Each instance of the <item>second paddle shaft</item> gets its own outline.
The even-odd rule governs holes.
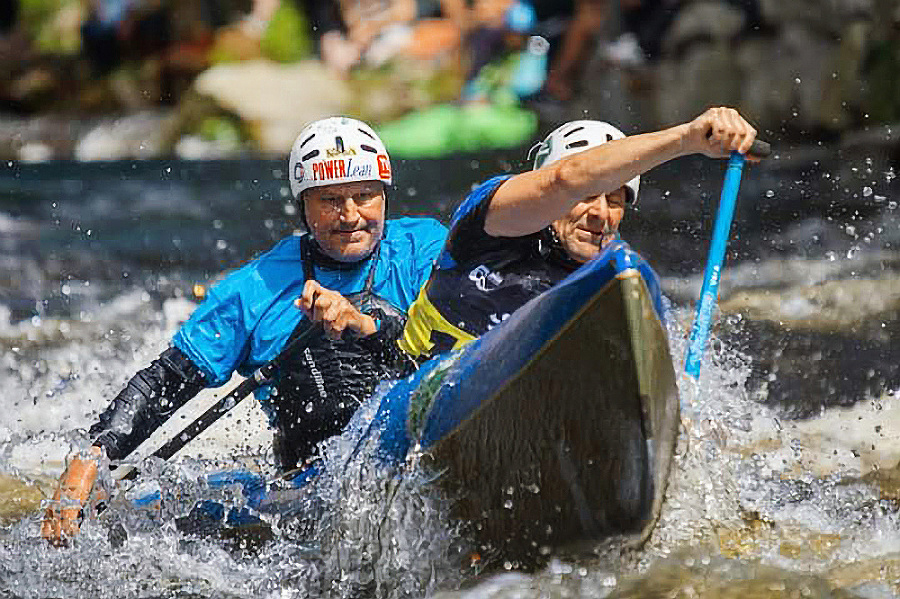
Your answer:
[[[695,318],[691,331],[690,342],[685,363],[685,372],[695,379],[699,377],[701,361],[706,344],[717,299],[719,283],[732,221],[745,160],[744,155],[734,151],[729,160],[717,214],[699,301]]]

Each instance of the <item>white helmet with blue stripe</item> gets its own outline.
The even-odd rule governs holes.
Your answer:
[[[610,141],[625,138],[625,134],[615,127],[606,122],[591,120],[579,120],[566,123],[554,130],[537,146],[533,169],[537,170],[570,155],[601,145]],[[628,194],[628,202],[633,205],[637,202],[640,183],[640,175],[625,183]]]

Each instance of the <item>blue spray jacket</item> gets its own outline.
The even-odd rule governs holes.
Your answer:
[[[432,218],[402,218],[387,221],[377,252],[360,263],[335,265],[311,259],[307,248],[314,245],[306,236],[292,236],[279,241],[272,249],[233,272],[210,289],[207,297],[175,334],[172,348],[134,377],[90,430],[111,456],[124,456],[156,429],[180,405],[204,386],[219,386],[229,381],[234,371],[246,376],[278,355],[305,315],[293,302],[301,295],[307,277],[313,277],[323,286],[349,297],[362,292],[403,317],[416,297],[445,241],[448,229]],[[318,441],[338,432],[387,371],[379,361],[388,354],[385,347],[394,345],[403,323],[390,334],[382,320],[381,331],[367,338],[332,340],[322,337],[310,344],[300,360],[273,385],[258,389],[257,396],[276,428],[276,442],[283,445],[275,448],[283,467],[288,470],[310,455]],[[174,391],[188,385],[187,392]]]
[[[299,236],[291,236],[282,240],[266,253],[235,271],[210,289],[208,296],[176,334],[172,342],[203,371],[213,387],[227,383],[234,371],[247,375],[277,355],[304,314],[292,302],[301,295],[305,283]],[[446,239],[447,229],[436,220],[425,218],[402,218],[387,221],[373,283],[373,292],[403,311],[407,310],[428,278],[432,266]],[[346,295],[362,290],[373,261],[370,257],[352,270],[333,270],[315,266],[315,278],[322,286]]]

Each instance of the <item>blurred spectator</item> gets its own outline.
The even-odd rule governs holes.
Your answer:
[[[97,74],[106,74],[125,59],[140,59],[163,50],[170,43],[170,36],[168,8],[162,0],[86,0],[86,16],[81,29],[83,51]]]
[[[455,51],[460,43],[459,28],[463,21],[463,0],[333,0],[329,1],[301,0],[315,28],[319,53],[325,64],[339,72],[345,73],[362,62],[377,66],[399,55],[425,59],[437,58]]]
[[[539,23],[568,18],[568,23],[558,42],[550,35],[550,68],[544,90],[556,100],[567,101],[573,97],[575,85],[592,51],[597,36],[609,18],[610,0],[574,0],[574,2],[555,2],[551,0],[535,0],[535,6]]]
[[[322,33],[320,40],[321,57],[325,64],[339,72],[346,72],[361,61],[364,53],[376,37],[383,35],[396,26],[407,23],[415,17],[415,0],[333,0],[337,10],[338,20],[329,22],[330,29]]]
[[[538,35],[549,41],[546,80],[540,93],[529,99],[546,106],[568,102],[575,94],[584,69],[593,54],[598,38],[613,34],[611,26],[619,16],[620,37],[603,47],[603,57],[609,63],[624,66],[637,66],[659,55],[662,38],[683,0],[542,0],[474,0],[467,14],[466,45],[469,52],[468,91],[486,65],[523,50],[528,35]],[[748,23],[758,23],[758,0],[722,0],[737,5],[748,12]],[[526,52],[522,52],[523,60],[527,59]]]
[[[514,79],[507,84],[521,96],[521,90],[531,88],[517,81],[527,72],[522,67],[528,64],[531,71],[539,65],[545,71],[539,76],[534,73],[526,73],[530,81],[541,80],[547,92],[566,100],[571,96],[572,80],[579,74],[579,67],[585,60],[595,33],[605,21],[607,0],[476,0],[468,12],[466,43],[469,65],[464,99],[480,98],[484,70],[487,65],[507,61],[519,63],[510,76]],[[526,46],[526,42],[532,35],[538,35],[546,41],[542,44],[533,38]],[[548,59],[551,66],[547,74]]]
[[[474,4],[463,19],[466,45],[468,52],[468,70],[466,79],[471,85],[485,66],[508,52],[521,49],[524,36],[534,28],[536,18],[531,4],[517,0],[475,0]]]
[[[19,2],[15,0],[0,0],[0,97],[6,98],[8,88],[14,72],[24,59],[27,53],[27,44],[17,27],[19,18]]]
[[[622,0],[622,28],[626,35],[636,41],[644,57],[650,60],[654,60],[659,57],[663,38],[666,31],[673,20],[681,0]]]
[[[662,42],[677,13],[684,3],[684,0],[622,0],[622,27],[623,34],[634,40],[645,58],[650,61],[658,59],[662,52]],[[723,2],[741,10],[744,15],[744,32],[759,31],[764,28],[764,20],[762,16],[759,0],[723,0]]]
[[[19,12],[19,4],[18,0],[0,0],[0,34],[4,35],[10,32],[16,24]]]

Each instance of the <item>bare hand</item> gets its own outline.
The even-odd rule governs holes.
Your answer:
[[[97,447],[91,447],[89,456],[72,458],[60,479],[52,501],[45,513],[41,529],[41,536],[55,546],[64,546],[68,539],[74,537],[79,532],[81,512],[89,498],[98,475],[99,461],[102,451]]]
[[[308,280],[305,285],[302,295],[294,303],[314,322],[322,322],[325,331],[328,336],[336,340],[340,338],[344,331],[348,329],[360,336],[367,336],[376,332],[377,328],[373,318],[360,312],[340,293],[324,288],[317,282],[313,280]]]
[[[756,137],[757,131],[735,110],[731,108],[718,107],[711,108],[687,124],[684,142],[686,148],[692,153],[700,153],[715,158],[727,158],[734,150],[746,155]],[[748,160],[757,161],[755,157],[749,156]]]

